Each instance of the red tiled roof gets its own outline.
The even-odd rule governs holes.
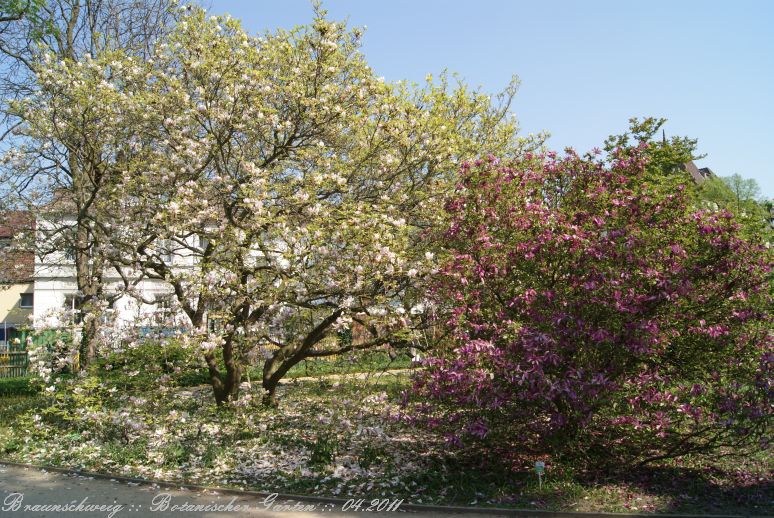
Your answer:
[[[10,211],[0,214],[0,238],[11,239],[21,232],[29,231],[34,229],[34,218],[31,212],[27,211],[20,211]]]
[[[32,281],[34,272],[34,252],[21,248],[19,243],[13,241],[22,233],[34,232],[35,226],[35,220],[31,212],[25,211],[8,211],[0,215],[0,240],[6,241],[0,249],[0,284],[8,284]]]

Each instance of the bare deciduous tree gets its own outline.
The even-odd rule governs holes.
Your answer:
[[[82,297],[82,312],[85,316],[97,311],[97,300],[104,295],[104,271],[109,266],[101,253],[105,236],[99,234],[110,215],[98,212],[98,201],[109,184],[115,158],[94,140],[94,135],[68,127],[66,132],[52,133],[44,138],[31,138],[25,131],[25,113],[17,105],[39,89],[39,75],[46,66],[43,59],[56,60],[74,68],[83,58],[118,49],[132,55],[145,58],[156,41],[170,29],[178,11],[171,0],[31,0],[26,8],[4,14],[0,29],[0,95],[5,100],[0,106],[2,125],[0,141],[12,154],[2,172],[6,196],[13,196],[17,207],[38,211],[41,204],[53,202],[57,196],[67,198],[67,213],[49,219],[47,230],[50,239],[44,240],[39,255],[51,253],[51,246],[73,252],[77,287]],[[85,318],[80,346],[82,366],[94,356],[99,318]]]

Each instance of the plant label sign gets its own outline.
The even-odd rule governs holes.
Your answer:
[[[545,470],[545,462],[541,461],[536,461],[535,464],[535,470],[537,474],[542,474]]]

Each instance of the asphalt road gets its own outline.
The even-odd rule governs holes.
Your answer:
[[[442,513],[404,513],[399,509],[391,513],[343,511],[341,504],[274,500],[256,497],[170,489],[40,470],[0,465],[0,518],[30,517],[43,518],[106,518],[179,517],[236,518],[259,517],[311,518],[316,517],[338,518],[369,517],[394,517],[408,514],[431,518],[446,516]],[[454,516],[485,516],[477,514],[458,515]]]

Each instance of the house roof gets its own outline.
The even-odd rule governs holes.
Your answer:
[[[48,213],[72,213],[77,212],[77,208],[73,198],[71,189],[67,188],[58,188],[53,191],[51,200],[42,207],[42,211]]]
[[[6,241],[0,249],[0,284],[12,284],[32,281],[34,272],[34,252],[22,248],[23,243],[14,242],[22,233],[34,231],[35,225],[35,220],[31,212],[25,211],[8,211],[0,215],[0,240]]]
[[[12,210],[0,214],[0,238],[5,239],[13,239],[19,233],[34,229],[34,217],[30,211]]]
[[[689,173],[691,177],[697,185],[700,185],[709,179],[715,177],[714,172],[710,169],[706,167],[702,168],[698,168],[693,161],[689,161],[683,165],[684,170]]]

